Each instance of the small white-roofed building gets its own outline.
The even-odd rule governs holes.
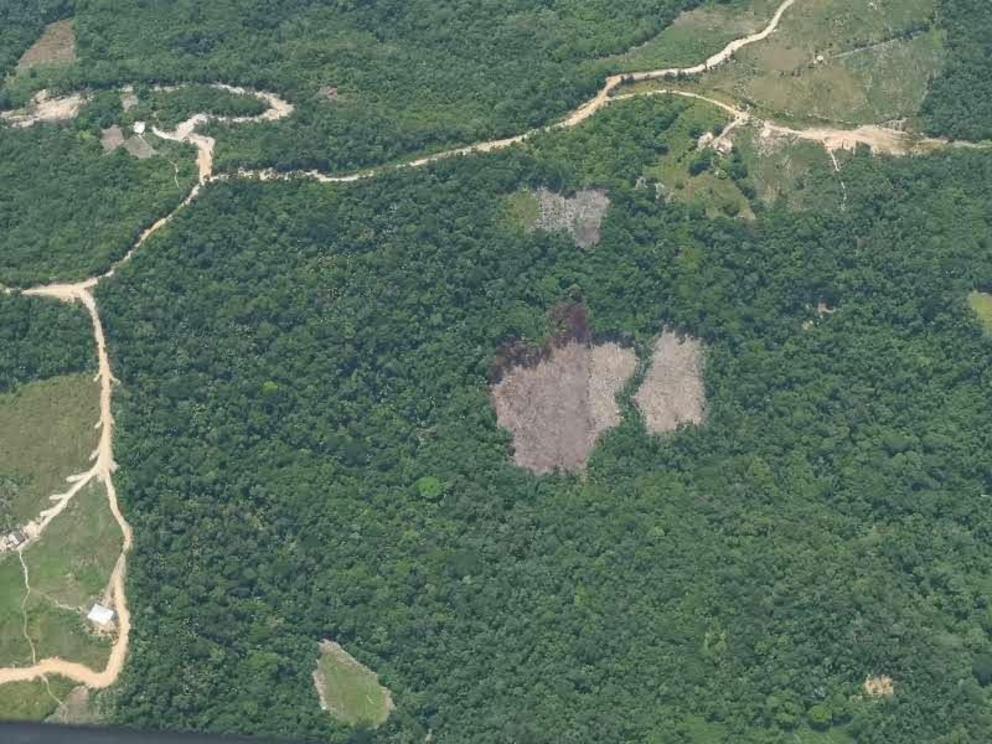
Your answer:
[[[115,617],[115,612],[111,609],[104,606],[99,603],[94,603],[86,618],[102,629],[107,629],[112,627]]]

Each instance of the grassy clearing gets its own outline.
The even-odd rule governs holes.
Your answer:
[[[54,713],[59,706],[55,699],[63,700],[72,690],[74,683],[61,677],[50,677],[47,684],[42,680],[27,682],[21,682],[0,686],[0,720],[11,721],[41,721]]]
[[[982,293],[984,292],[973,291],[968,296],[968,303],[971,308],[987,332],[992,333],[992,294]]]
[[[47,505],[49,495],[67,490],[66,476],[86,470],[89,456],[96,445],[99,433],[93,427],[99,417],[98,404],[99,389],[88,374],[76,374],[25,384],[12,393],[0,395],[0,497],[0,518],[5,513],[8,521],[18,525],[34,518]]]
[[[81,612],[56,606],[50,601],[33,592],[27,604],[28,620],[28,632],[35,646],[38,658],[56,657],[80,663],[95,669],[102,669],[108,663],[112,642],[110,634],[97,634]]]
[[[25,551],[24,557],[29,569],[32,591],[56,603],[86,611],[103,595],[113,568],[121,550],[122,535],[109,507],[105,491],[101,485],[90,484],[79,493],[61,515],[53,521],[40,540]]]
[[[378,727],[387,719],[393,707],[390,691],[379,684],[377,675],[361,664],[336,643],[326,641],[321,644],[321,654],[314,677],[322,707],[326,709],[334,718],[348,724]]]
[[[810,0],[793,6],[785,15],[777,32],[765,41],[743,49],[732,61],[699,79],[684,84],[690,89],[722,95],[752,105],[759,114],[785,122],[829,121],[848,124],[880,123],[914,117],[922,104],[928,82],[940,69],[943,57],[943,34],[929,26],[934,9],[934,0],[880,0],[868,6],[861,0]]]
[[[26,549],[23,556],[28,568],[31,590],[26,606],[28,634],[34,644],[38,658],[56,656],[97,668],[104,667],[109,657],[111,639],[109,635],[96,632],[84,616],[94,601],[102,597],[121,547],[121,534],[107,503],[105,489],[99,484],[90,484],[79,493],[62,514],[53,521],[40,540]],[[21,605],[25,592],[22,566],[16,554],[6,554],[0,561],[0,665],[25,665],[31,662],[30,647],[24,638]]]
[[[755,197],[765,204],[783,203],[786,207],[796,210],[831,205],[839,209],[841,202],[841,194],[839,184],[835,193],[826,191],[822,188],[823,175],[832,172],[832,165],[827,154],[819,144],[805,141],[788,142],[784,138],[765,143],[760,139],[758,127],[749,126],[737,133],[734,140],[736,150],[740,153],[749,173],[749,178],[755,189]],[[836,156],[842,158],[847,156],[841,153]]]
[[[630,50],[624,54],[611,57],[608,61],[619,65],[622,71],[626,72],[669,67],[683,67],[693,65],[717,52],[733,40],[761,29],[773,14],[780,0],[755,0],[745,6],[740,4],[728,5],[711,3],[682,14],[658,36],[644,44]]]
[[[540,204],[535,194],[528,190],[514,193],[506,198],[507,217],[510,223],[518,229],[526,231],[533,229],[540,217]]]
[[[0,556],[0,666],[15,665],[23,665],[31,662],[30,648],[23,635],[23,616],[21,610],[21,605],[25,592],[22,568],[16,554],[8,553]]]
[[[709,216],[740,216],[749,219],[753,217],[748,198],[729,174],[727,158],[709,150],[700,150],[697,144],[700,137],[707,132],[720,132],[729,120],[724,112],[708,104],[694,103],[682,112],[666,135],[669,151],[655,167],[646,169],[646,175],[657,180],[662,185],[664,198],[688,204],[696,204]],[[710,161],[703,170],[699,170],[704,160]]]

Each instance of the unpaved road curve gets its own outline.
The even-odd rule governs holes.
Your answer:
[[[211,175],[214,139],[195,133],[196,126],[211,120],[228,121],[234,123],[277,120],[292,113],[292,106],[273,94],[252,92],[219,84],[218,88],[256,96],[269,103],[269,109],[257,117],[224,117],[194,116],[171,133],[159,133],[169,139],[192,143],[198,150],[199,181],[191,192],[175,210],[144,231],[126,255],[103,275],[74,284],[55,284],[22,290],[24,296],[45,297],[65,302],[83,304],[91,319],[98,360],[97,380],[100,384],[100,439],[93,455],[93,465],[89,471],[73,478],[73,487],[65,494],[60,495],[56,506],[44,512],[39,519],[29,525],[28,540],[18,548],[20,553],[39,538],[51,521],[61,513],[76,494],[95,478],[104,485],[110,509],[123,535],[122,549],[111,574],[108,590],[116,613],[117,632],[107,666],[100,672],[83,665],[58,658],[47,658],[29,666],[0,668],[0,684],[37,679],[49,674],[57,674],[92,688],[106,688],[116,681],[123,667],[129,647],[131,622],[125,584],[126,560],[133,544],[133,533],[121,510],[112,476],[117,467],[113,454],[114,421],[112,414],[113,374],[107,350],[104,330],[92,291],[102,279],[112,276],[117,267],[130,259],[149,237],[169,223],[175,214],[194,200]]]
[[[725,63],[740,49],[768,38],[778,27],[785,12],[794,4],[796,0],[783,0],[767,25],[759,31],[732,41],[704,62],[690,67],[680,68],[667,68],[608,77],[596,96],[581,105],[559,122],[511,137],[477,143],[440,152],[398,165],[375,168],[344,175],[331,175],[312,170],[283,172],[272,169],[250,170],[240,170],[233,176],[241,178],[251,178],[263,181],[289,180],[296,178],[305,178],[325,183],[349,183],[376,177],[388,170],[423,167],[453,157],[499,151],[524,141],[540,133],[576,127],[614,101],[613,93],[624,83],[698,75]],[[231,175],[222,175],[211,179],[219,181],[231,180]]]

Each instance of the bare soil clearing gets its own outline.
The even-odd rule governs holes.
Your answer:
[[[92,725],[100,722],[101,718],[95,709],[90,690],[82,684],[72,689],[61,701],[55,712],[46,721],[64,725]]]
[[[499,425],[513,433],[514,460],[517,465],[540,475],[558,470],[575,473],[583,470],[600,435],[619,424],[621,417],[615,397],[636,371],[637,359],[633,351],[612,343],[593,346],[574,341],[554,349],[549,357],[532,367],[518,367],[511,370],[492,388],[492,398]]]
[[[123,132],[120,126],[115,125],[102,130],[101,135],[101,144],[105,153],[110,153],[124,145],[125,139]]]
[[[665,330],[654,344],[650,368],[634,400],[644,416],[646,427],[650,432],[656,434],[674,431],[684,424],[701,424],[705,419],[705,389],[702,377],[704,358],[702,342],[689,337],[681,338],[672,331]]]
[[[48,25],[40,38],[22,56],[16,68],[18,72],[42,65],[67,65],[76,61],[76,40],[73,20],[62,20]]]
[[[152,146],[143,136],[137,135],[129,138],[123,143],[123,147],[129,154],[138,159],[147,159],[155,155],[156,151]]]
[[[85,94],[77,93],[59,98],[50,98],[47,91],[42,90],[35,95],[32,101],[26,108],[0,112],[0,120],[5,121],[15,128],[25,128],[41,123],[51,123],[71,120],[77,117],[79,112],[88,99]]]
[[[564,197],[543,188],[536,191],[540,212],[534,227],[539,230],[565,232],[572,236],[579,248],[591,248],[598,244],[601,238],[600,227],[611,202],[604,190],[580,190],[572,197]]]

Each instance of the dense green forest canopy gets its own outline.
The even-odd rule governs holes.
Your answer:
[[[90,369],[94,365],[90,323],[86,315],[77,308],[55,304],[45,300],[25,298],[0,292],[0,393],[12,391],[24,383]]]
[[[924,122],[931,132],[961,139],[992,139],[992,76],[989,71],[992,60],[992,4],[984,0],[941,0],[939,22],[946,31],[948,52],[945,70],[933,82],[923,109]]]
[[[992,471],[987,418],[992,345],[966,307],[967,292],[992,281],[988,155],[961,153],[890,162],[858,157],[844,168],[848,209],[760,210],[756,223],[704,219],[692,208],[659,202],[640,176],[664,151],[665,130],[682,105],[654,100],[613,108],[574,133],[549,135],[525,151],[457,161],[345,188],[299,185],[217,185],[98,293],[122,383],[119,417],[122,494],[142,544],[130,572],[137,636],[116,713],[127,724],[359,740],[316,708],[310,679],[318,640],[334,637],[393,690],[398,709],[374,738],[390,741],[543,741],[778,741],[797,733],[869,742],[981,740],[992,732],[985,689],[973,669],[990,649],[988,480]],[[489,366],[507,340],[546,338],[549,310],[565,300],[585,303],[595,335],[633,345],[645,360],[651,339],[667,324],[707,341],[708,424],[667,438],[649,437],[625,393],[625,423],[602,441],[584,477],[534,477],[514,467],[488,401]],[[566,236],[521,232],[507,217],[506,196],[541,184],[557,190],[606,186],[613,202],[597,249],[579,252]],[[875,673],[893,677],[898,693],[893,701],[865,699],[860,685]],[[809,186],[834,195],[838,183],[824,162]],[[812,309],[822,300],[837,311],[818,320]],[[417,488],[426,476],[442,489]]]
[[[191,147],[152,138],[158,153],[149,159],[138,159],[122,148],[106,154],[100,142],[101,128],[121,120],[119,96],[111,94],[87,106],[72,127],[38,126],[24,129],[0,128],[0,284],[17,286],[84,278],[106,270],[112,261],[123,256],[142,230],[178,205],[196,180]]]

